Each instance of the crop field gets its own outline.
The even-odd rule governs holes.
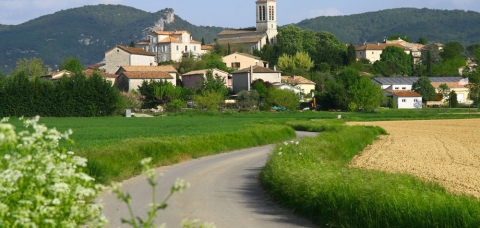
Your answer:
[[[431,120],[409,121],[398,121],[349,123],[349,125],[358,124],[380,126],[390,134],[385,136],[380,136],[380,140],[376,141],[351,161],[351,166],[366,169],[381,170],[394,173],[407,173],[431,181],[437,182],[453,193],[471,195],[480,199],[480,142],[477,138],[480,134],[480,119],[465,119],[461,120]]]

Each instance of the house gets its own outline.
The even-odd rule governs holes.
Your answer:
[[[118,69],[115,73],[116,75],[120,75],[124,72],[165,72],[171,75],[174,80],[170,81],[175,86],[177,85],[176,81],[178,77],[178,71],[171,65],[161,65],[159,66],[123,66]]]
[[[291,76],[282,76],[282,83],[285,84],[291,85],[295,87],[300,89],[300,91],[304,94],[308,94],[313,90],[315,90],[315,85],[317,84],[301,76],[297,76],[293,75]]]
[[[213,77],[214,77],[218,76],[222,78],[227,88],[232,88],[232,78],[228,72],[226,72],[216,69],[206,69],[202,70],[199,70],[186,73],[181,76],[183,86],[189,88],[198,88],[199,83],[201,83],[205,80],[206,80],[207,71],[212,71],[212,73]]]
[[[118,45],[105,53],[105,64],[104,68],[106,73],[114,74],[118,70],[120,66],[150,66],[157,65],[155,62],[155,55],[142,49],[123,46]]]
[[[120,73],[117,79],[116,85],[119,90],[124,91],[137,90],[141,86],[144,81],[150,82],[155,81],[159,82],[160,81],[164,81],[172,83],[176,81],[168,72],[158,71],[143,71],[139,72],[131,71],[127,71]]]
[[[357,61],[361,59],[366,59],[373,63],[380,60],[381,58],[380,56],[387,47],[392,46],[397,47],[402,49],[406,52],[404,53],[410,54],[411,50],[412,49],[408,48],[396,43],[379,43],[373,44],[365,43],[364,45],[358,46],[356,48],[356,57]]]
[[[241,69],[246,68],[252,66],[260,66],[268,68],[269,66],[267,61],[264,61],[259,57],[244,53],[235,52],[235,53],[222,57],[223,62],[225,63],[227,67],[235,68],[237,69]]]
[[[278,33],[277,28],[277,5],[275,0],[256,0],[256,28],[247,29],[225,30],[218,34],[217,43],[225,45],[229,44],[233,44],[244,45],[249,51],[249,53],[253,53],[253,49],[261,49],[268,42],[272,44],[276,42],[276,37]]]
[[[116,78],[119,76],[115,74],[111,74],[98,70],[91,69],[88,69],[83,71],[83,73],[88,77],[92,75],[93,73],[97,73],[112,84],[112,86],[114,86],[116,82]]]
[[[392,97],[394,102],[395,102],[396,108],[401,109],[421,109],[422,107],[422,96],[419,94],[415,92],[406,90],[387,90],[386,92],[386,96],[388,97]]]
[[[208,47],[202,47],[202,43],[194,40],[189,32],[185,30],[179,31],[152,31],[148,36],[148,40],[138,42],[136,46],[148,52],[153,53],[157,62],[175,61],[178,62],[184,57],[192,56],[197,57],[201,56],[204,53],[208,52]]]
[[[455,91],[457,95],[457,99],[459,103],[464,104],[468,104],[473,103],[469,98],[469,89],[465,86],[468,85],[468,80],[461,77],[428,77],[432,85],[436,90],[437,93],[439,93],[439,88],[441,84],[445,84],[449,87],[451,91]],[[376,84],[385,90],[412,90],[412,86],[417,80],[418,82],[419,77],[400,77],[396,78],[382,77],[373,77],[372,82]]]
[[[263,82],[268,82],[274,85],[277,84],[281,84],[281,71],[274,70],[260,66],[251,66],[246,68],[236,71],[232,73],[232,81],[233,91],[235,94],[240,92],[244,90],[250,91],[251,87],[251,83],[258,79],[265,81]]]

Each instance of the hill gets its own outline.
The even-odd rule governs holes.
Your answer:
[[[206,26],[196,26],[174,15],[172,9],[166,9],[153,13],[147,12],[130,7],[119,5],[97,5],[95,6],[87,6],[60,11],[50,15],[43,16],[19,25],[0,25],[0,72],[7,73],[15,67],[17,59],[24,58],[41,57],[46,64],[54,68],[67,58],[71,56],[76,58],[85,66],[100,62],[104,57],[104,52],[118,44],[127,45],[133,40],[137,41],[143,40],[147,33],[155,26],[163,26],[165,30],[189,30],[195,39],[199,41],[204,37],[207,43],[212,41],[223,28]],[[166,19],[173,16],[174,22]]]
[[[419,37],[425,37],[430,41],[445,43],[451,41],[458,41],[465,45],[480,42],[480,13],[472,11],[454,10],[442,10],[406,8],[400,8],[396,9],[392,9],[346,16],[325,16],[304,20],[295,25],[305,29],[310,29],[316,31],[327,31],[333,33],[343,42],[357,44],[368,42],[373,42],[382,41],[384,37],[387,37],[393,34],[398,34],[405,35],[413,41],[417,41]]]

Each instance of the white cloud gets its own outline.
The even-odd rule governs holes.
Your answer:
[[[321,16],[336,16],[343,15],[343,13],[337,9],[335,8],[333,8],[329,7],[331,8],[321,9],[316,9],[310,10],[309,14],[310,18],[313,18]]]

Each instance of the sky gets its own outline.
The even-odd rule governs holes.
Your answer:
[[[0,0],[0,24],[7,25],[17,25],[47,14],[52,14],[58,11],[87,5],[108,4],[119,4],[129,6],[149,12],[155,12],[167,8],[173,8],[176,15],[195,25],[214,26],[233,28],[242,28],[255,26],[255,0],[133,0]],[[337,0],[333,1],[319,0],[277,0],[277,23],[281,26],[320,16],[328,16],[349,15],[395,8],[410,7],[417,8],[470,10],[480,12],[479,0],[365,0],[361,1],[347,0]]]

